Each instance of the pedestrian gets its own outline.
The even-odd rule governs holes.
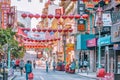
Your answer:
[[[19,65],[20,67],[21,76],[22,76],[24,67],[25,66],[24,61],[25,60],[21,60]]]
[[[15,67],[16,71],[18,67],[19,69],[20,60],[18,59],[16,59],[15,63]]]
[[[12,64],[12,68],[15,69],[15,61],[16,60],[12,59],[11,64]]]
[[[34,59],[33,64],[34,70],[36,67],[36,61]]]
[[[28,60],[26,64],[25,65],[26,78],[26,80],[28,80],[28,76],[32,71],[32,66],[30,61]]]
[[[52,66],[53,64],[53,71],[55,71],[56,65],[56,63],[54,59]]]
[[[49,64],[47,60],[46,63],[46,72],[48,72]]]

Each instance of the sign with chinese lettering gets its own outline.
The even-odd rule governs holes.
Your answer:
[[[5,3],[4,2],[1,6],[2,14],[2,28],[6,28],[7,27],[8,17],[7,13],[10,11],[10,5]]]
[[[84,19],[79,19],[78,22],[77,30],[80,31],[85,31],[85,23]]]
[[[111,41],[114,42],[119,42],[120,40],[120,23],[116,24],[112,24],[114,25],[111,27]]]
[[[111,16],[110,12],[105,12],[105,14],[104,12],[102,16],[103,26],[112,26],[112,23]],[[96,15],[95,18],[96,16],[95,21],[95,26],[99,26],[97,24],[98,19],[97,21],[98,17],[96,13]]]

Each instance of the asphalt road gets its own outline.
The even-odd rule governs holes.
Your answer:
[[[45,69],[42,69],[38,68],[34,70],[33,69],[34,76],[34,80],[95,80],[97,79],[92,79],[78,75],[79,74],[72,74],[66,73],[62,71],[55,71],[55,72],[51,70],[47,73],[46,74]],[[13,80],[25,80],[25,72],[22,77],[20,74],[20,72],[16,72],[14,73],[18,76]]]

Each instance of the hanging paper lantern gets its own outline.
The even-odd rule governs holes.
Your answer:
[[[69,32],[72,32],[73,30],[74,29],[69,29]]]
[[[68,17],[69,19],[73,19],[74,17],[74,15],[69,15]]]
[[[41,42],[41,41],[42,40],[38,41]]]
[[[29,14],[28,16],[29,18],[33,18],[35,16],[33,14]]]
[[[60,15],[56,14],[58,15],[55,15],[55,18],[58,19],[60,18]]]
[[[104,0],[105,4],[108,4],[110,0]]]
[[[83,0],[84,3],[89,2],[89,0]]]
[[[62,32],[62,29],[59,29],[58,32]]]
[[[64,15],[61,17],[64,19],[68,18],[68,16]]]
[[[27,16],[26,12],[25,14],[24,12],[21,16],[24,18],[28,17]]]
[[[53,32],[56,32],[58,30],[54,29]]]
[[[77,19],[80,19],[80,15],[78,14],[74,16],[76,20]]]
[[[60,38],[57,39],[60,40]]]
[[[36,30],[37,29],[33,28],[32,31],[35,32]]]
[[[48,17],[44,14],[42,14],[41,17],[42,18],[44,19]]]
[[[49,40],[46,40],[46,42],[49,42]]]
[[[49,19],[52,19],[53,17],[52,13],[51,15],[50,13],[48,16]]]
[[[87,19],[88,18],[88,14],[84,14],[83,13],[82,18]]]
[[[50,32],[53,30],[49,29],[46,31]]]
[[[97,3],[101,0],[93,0],[93,2]]]
[[[35,14],[34,16],[36,19],[40,18],[40,15],[39,14]]]
[[[65,33],[69,31],[66,29],[62,31],[66,32]]]
[[[37,29],[38,32],[41,32],[41,29]]]
[[[29,31],[30,31],[30,28],[27,28],[24,30]]]
[[[45,32],[48,30],[44,29],[41,31]]]

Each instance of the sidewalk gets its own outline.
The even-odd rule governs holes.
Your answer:
[[[89,73],[85,72],[78,72],[80,73],[76,72],[78,75],[90,78],[97,79],[98,79],[96,76],[96,72],[87,72]]]

